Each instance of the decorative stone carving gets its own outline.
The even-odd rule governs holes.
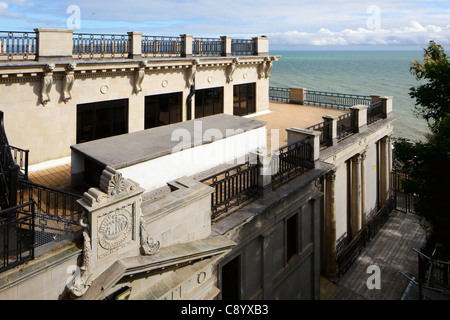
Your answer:
[[[63,81],[63,101],[66,102],[72,98],[71,93],[72,88],[74,83],[74,71],[76,67],[76,63],[71,63],[66,66],[66,70],[65,75]]]
[[[44,75],[42,79],[41,96],[41,101],[43,105],[46,105],[50,100],[50,94],[51,88],[53,84],[53,70],[55,66],[54,64],[46,64],[44,68]]]
[[[194,59],[196,60],[193,60],[192,64],[189,69],[187,75],[187,88],[191,87],[194,83],[195,75],[197,71],[197,67],[199,64],[199,59]]]
[[[125,183],[121,173],[108,166],[103,170],[100,180],[100,190],[109,195],[109,196],[113,196],[118,195],[125,190]]]
[[[150,255],[154,254],[159,251],[160,246],[160,242],[156,241],[149,237],[149,236],[146,229],[146,223],[144,219],[142,214],[141,213],[140,220],[140,234],[141,254],[144,255]]]
[[[92,283],[92,274],[91,270],[92,262],[92,246],[90,234],[90,228],[87,216],[85,211],[83,216],[80,220],[79,224],[83,227],[83,236],[84,240],[83,249],[83,262],[79,273],[74,278],[67,286],[70,293],[75,296],[78,297],[82,296],[89,288]]]
[[[258,67],[258,78],[261,79],[265,77],[265,73],[266,63],[265,63],[267,58],[263,61],[265,62],[260,63]]]
[[[134,90],[136,94],[137,94],[142,91],[142,87],[141,87],[145,74],[145,68],[146,68],[148,63],[144,60],[145,61],[141,61],[138,69],[136,70],[135,75]]]
[[[269,57],[271,58],[266,58],[265,64],[266,64],[265,73],[265,77],[267,80],[270,76],[270,72],[271,72],[273,65],[273,61],[276,59],[273,57]]]
[[[229,83],[233,81],[233,75],[235,71],[238,64],[239,64],[239,60],[238,58],[234,58],[232,62],[227,69],[227,83]]]

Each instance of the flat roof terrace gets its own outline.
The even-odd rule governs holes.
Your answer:
[[[269,106],[270,112],[260,115],[250,116],[252,120],[258,120],[266,122],[267,138],[267,144],[268,148],[272,146],[271,143],[272,135],[276,133],[273,129],[278,130],[279,148],[287,144],[287,133],[285,129],[291,127],[305,128],[314,125],[323,121],[322,117],[326,115],[338,116],[347,113],[347,110],[340,110],[329,108],[314,106],[309,106],[270,101]],[[65,164],[53,168],[30,172],[29,177],[32,182],[47,186],[61,190],[74,191],[71,187],[71,181],[70,164]],[[107,154],[103,154],[102,157],[108,157]],[[54,179],[57,175],[58,179]]]

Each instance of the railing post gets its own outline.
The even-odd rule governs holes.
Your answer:
[[[72,61],[73,47],[73,30],[63,29],[43,28],[33,29],[36,33],[36,45],[37,49],[36,56],[36,60],[40,62],[45,61]]]
[[[128,32],[129,40],[129,49],[128,58],[133,59],[137,59],[141,58],[142,52],[142,32],[138,32],[134,31],[132,32]]]
[[[355,129],[357,133],[362,132],[367,128],[367,112],[368,106],[364,105],[357,105],[349,108],[352,112],[352,125],[354,129]]]
[[[320,156],[320,137],[321,133],[317,131],[292,127],[286,129],[288,138],[287,139],[288,145],[297,142],[306,138],[309,138],[309,142],[311,149],[310,155],[309,159],[305,159],[305,167],[310,168],[315,168],[315,165]]]
[[[257,150],[259,151],[250,152],[249,156],[249,160],[250,164],[257,164],[258,168],[258,176],[257,178],[258,188],[261,196],[265,196],[271,191],[272,177],[272,153],[265,150]]]
[[[258,37],[252,38],[252,39],[254,43],[254,55],[263,56],[268,55],[269,53],[269,38],[265,36],[260,36],[262,37]]]
[[[221,36],[222,44],[222,56],[226,56],[227,57],[232,56],[232,52],[231,45],[232,40],[231,36]]]
[[[290,91],[290,96],[289,94],[290,99],[290,103],[298,104],[303,105],[305,100],[306,89],[304,88],[300,88],[294,87],[289,89]]]
[[[181,53],[181,57],[185,57],[187,58],[192,57],[193,53],[193,35],[185,34],[181,35],[180,35],[182,43]]]
[[[338,141],[337,129],[337,125],[338,117],[336,116],[327,115],[322,117],[325,123],[324,129],[325,131],[328,127],[328,133],[324,132],[324,136],[328,136],[329,137],[329,141],[331,146],[336,145]]]

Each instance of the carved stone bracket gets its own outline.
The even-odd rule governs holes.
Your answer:
[[[83,236],[84,240],[83,249],[83,260],[82,265],[79,272],[67,286],[69,291],[72,295],[76,297],[80,297],[88,290],[92,283],[92,272],[91,268],[92,264],[92,244],[90,234],[90,228],[87,216],[85,211],[83,216],[80,220],[79,224],[83,227]]]
[[[275,57],[266,57],[263,62],[259,65],[258,70],[258,75],[259,79],[263,79],[264,78],[268,79],[270,77],[270,73],[272,69],[273,65],[273,61],[275,60]]]
[[[235,71],[238,64],[239,64],[239,60],[238,58],[234,58],[232,63],[231,63],[227,69],[227,83],[229,83],[233,81],[233,75]]]
[[[65,75],[63,81],[63,101],[66,102],[72,98],[71,93],[72,88],[74,83],[74,71],[76,67],[76,63],[71,63],[66,66],[66,70]]]
[[[135,73],[134,88],[134,92],[137,94],[142,91],[142,87],[141,87],[143,80],[145,76],[145,68],[146,68],[148,63],[144,60],[145,61],[141,61],[139,67],[136,71]]]
[[[197,71],[197,67],[199,64],[199,59],[194,59],[196,60],[193,60],[192,64],[189,69],[187,75],[187,88],[190,88],[194,83],[194,79]]]
[[[160,246],[160,242],[156,241],[149,237],[149,236],[146,229],[146,223],[141,213],[140,220],[140,234],[141,254],[144,255],[152,255],[159,251]]]
[[[44,68],[44,75],[42,79],[41,96],[41,101],[43,105],[46,105],[50,100],[50,94],[51,88],[53,84],[53,69],[55,68],[55,64],[46,64]]]

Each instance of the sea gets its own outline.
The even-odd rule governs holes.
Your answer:
[[[416,87],[425,82],[417,80],[410,70],[411,62],[416,59],[420,61],[423,57],[423,50],[411,51],[367,51],[363,50],[357,51],[277,51],[271,50],[271,55],[280,56],[279,60],[274,62],[270,78],[270,86],[287,88],[292,87],[301,87],[309,90],[342,93],[364,95],[376,94],[389,96],[393,96],[393,112],[398,115],[398,119],[394,122],[394,137],[400,137],[407,138],[413,141],[425,140],[425,134],[429,132],[426,121],[421,118],[414,113],[415,101],[409,94],[411,87]]]

